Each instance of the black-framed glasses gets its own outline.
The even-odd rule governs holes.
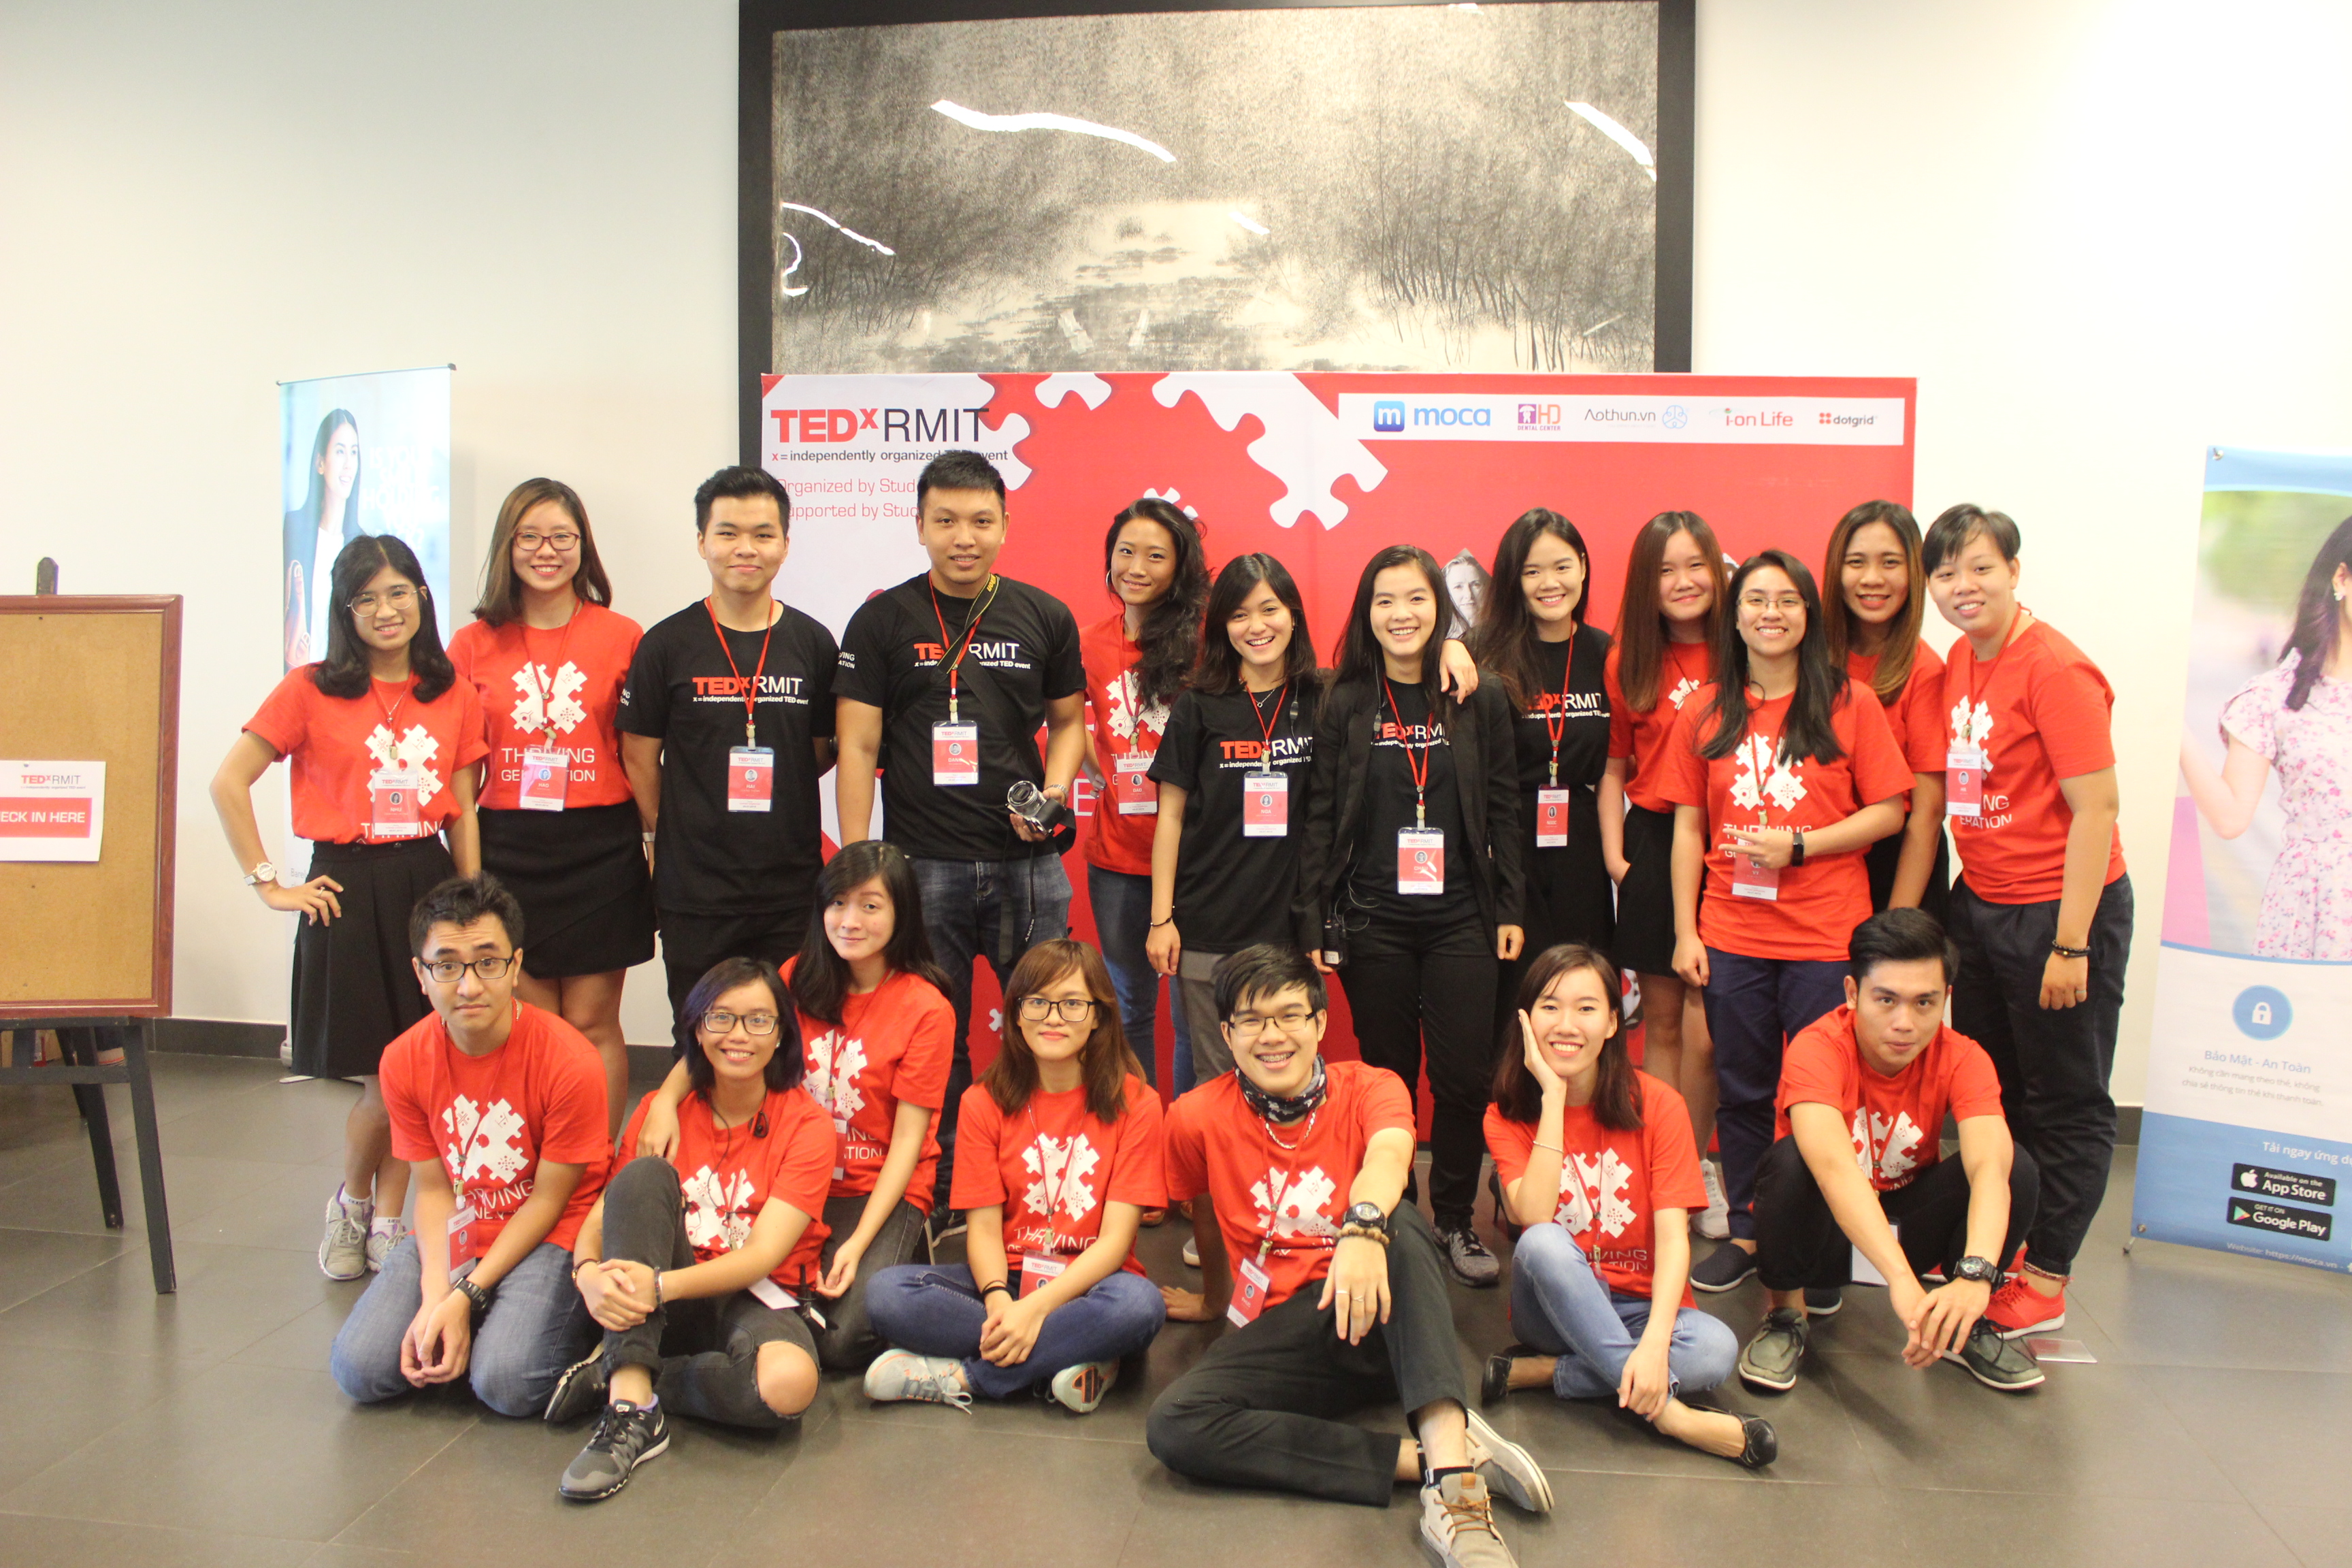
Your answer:
[[[1091,997],[1076,997],[1056,999],[1037,995],[1021,997],[1019,1007],[1020,1016],[1026,1021],[1044,1021],[1050,1014],[1057,1013],[1063,1021],[1072,1023],[1083,1022],[1092,1015],[1097,1005]]]
[[[1308,1031],[1316,1016],[1313,1010],[1302,1007],[1286,1010],[1281,1014],[1269,1016],[1248,1013],[1237,1014],[1224,1021],[1225,1026],[1237,1039],[1247,1040],[1258,1037],[1269,1029],[1276,1029],[1287,1036],[1302,1036]]]
[[[562,553],[568,553],[579,547],[581,537],[577,532],[564,531],[544,534],[532,531],[523,531],[515,535],[515,543],[528,553],[534,553],[543,545],[549,546]]]
[[[348,602],[347,608],[361,616],[373,614],[380,605],[397,611],[404,611],[413,605],[420,595],[418,590],[407,584],[399,584],[389,589],[380,595],[372,592],[360,594]]]
[[[764,1037],[775,1033],[779,1023],[779,1015],[770,1012],[752,1013],[739,1015],[730,1011],[714,1009],[702,1016],[701,1027],[710,1034],[722,1036],[732,1031],[739,1024],[749,1036]]]
[[[444,959],[428,962],[424,964],[427,973],[436,982],[446,984],[457,982],[468,968],[486,982],[502,977],[514,961],[513,955],[494,955],[481,958],[469,962],[453,959]]]

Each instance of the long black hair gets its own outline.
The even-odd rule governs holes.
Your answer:
[[[369,649],[357,634],[350,604],[377,574],[387,567],[407,579],[416,591],[420,612],[419,626],[406,650],[417,700],[425,705],[434,702],[452,686],[457,677],[438,633],[435,605],[415,554],[397,535],[362,535],[346,542],[335,559],[331,580],[326,658],[312,668],[312,683],[324,695],[346,700],[359,697],[369,690],[372,677]]]
[[[812,917],[789,986],[797,1009],[829,1026],[842,1026],[844,1005],[854,983],[849,963],[837,953],[825,931],[823,915],[829,904],[867,882],[878,880],[892,905],[893,932],[884,948],[884,961],[890,973],[914,973],[950,996],[947,976],[935,961],[922,915],[919,887],[911,861],[902,849],[885,841],[869,839],[843,846],[819,874]]]
[[[761,984],[769,991],[777,1015],[776,1050],[762,1070],[765,1086],[770,1092],[790,1089],[801,1083],[806,1066],[792,994],[774,965],[763,959],[740,956],[719,960],[692,988],[680,1009],[677,1026],[691,1089],[710,1101],[717,1073],[700,1037],[700,1023],[725,993],[747,984]]]
[[[1602,1127],[1614,1131],[1635,1131],[1643,1126],[1642,1096],[1625,1037],[1616,967],[1606,954],[1581,943],[1564,943],[1547,949],[1528,963],[1517,996],[1517,1009],[1531,1015],[1538,1000],[1561,976],[1581,968],[1594,973],[1610,1003],[1613,1026],[1601,1051],[1591,1111]],[[1497,1063],[1491,1099],[1507,1121],[1530,1123],[1538,1120],[1542,1090],[1526,1065],[1524,1042],[1515,1016],[1496,1050]]]
[[[1535,659],[1536,625],[1521,583],[1528,557],[1538,539],[1549,533],[1572,548],[1581,563],[1584,582],[1570,613],[1573,623],[1580,627],[1586,622],[1591,585],[1591,557],[1580,531],[1568,518],[1542,507],[1528,510],[1508,527],[1497,546],[1488,591],[1468,645],[1475,663],[1492,669],[1516,710],[1525,710],[1541,684]]]
[[[1373,686],[1384,676],[1385,664],[1381,647],[1369,626],[1376,580],[1381,572],[1402,565],[1416,568],[1427,581],[1433,598],[1433,625],[1421,656],[1423,686],[1432,712],[1440,711],[1442,650],[1452,609],[1440,566],[1429,552],[1416,545],[1398,544],[1378,551],[1364,566],[1337,651],[1335,679]]]
[[[349,426],[357,443],[356,417],[345,408],[333,408],[323,416],[315,434],[306,495],[300,512],[314,531],[321,516],[325,500],[325,479],[319,468],[331,446],[333,432]],[[366,457],[363,447],[355,461],[352,489],[346,497],[341,529],[346,541],[358,536],[360,480]]]
[[[1147,495],[1128,505],[1113,521],[1105,539],[1104,554],[1107,586],[1120,533],[1129,522],[1142,521],[1166,529],[1174,547],[1174,571],[1166,592],[1145,609],[1138,642],[1140,655],[1136,669],[1138,706],[1144,708],[1171,703],[1182,687],[1202,648],[1203,609],[1211,590],[1201,536],[1194,521],[1169,501]]]
[[[2292,652],[2300,658],[2284,705],[2290,711],[2302,710],[2315,681],[2319,679],[2329,653],[2338,638],[2337,626],[2345,609],[2334,593],[2333,579],[2338,568],[2352,568],[2352,516],[2334,528],[2315,555],[2300,593],[2293,629],[2281,659]]]
[[[1831,664],[1819,591],[1813,576],[1801,562],[1787,552],[1769,548],[1747,559],[1733,575],[1727,592],[1727,612],[1719,620],[1716,652],[1717,696],[1709,710],[1714,724],[1700,745],[1699,755],[1711,760],[1728,757],[1746,738],[1750,706],[1748,693],[1749,650],[1738,629],[1738,603],[1746,584],[1758,572],[1769,566],[1785,573],[1804,601],[1806,624],[1797,652],[1797,682],[1776,753],[1780,760],[1809,758],[1829,763],[1845,755],[1832,728],[1832,714],[1847,699],[1849,679],[1843,667]]]
[[[1920,531],[1913,513],[1902,504],[1882,500],[1864,502],[1846,512],[1832,531],[1825,553],[1823,581],[1837,590],[1826,608],[1824,631],[1832,667],[1843,670],[1861,624],[1846,603],[1843,589],[1843,570],[1854,536],[1870,524],[1885,524],[1895,535],[1906,555],[1906,600],[1903,608],[1887,623],[1874,671],[1874,689],[1883,703],[1895,700],[1908,684],[1918,645],[1927,594]]]
[[[1126,1039],[1116,989],[1100,952],[1086,942],[1067,937],[1045,940],[1030,948],[1017,963],[1003,986],[1005,1023],[997,1057],[979,1079],[1002,1113],[1009,1115],[1026,1106],[1040,1086],[1040,1070],[1018,1016],[1023,1000],[1074,973],[1080,977],[1094,1003],[1091,1028],[1078,1059],[1088,1112],[1106,1124],[1116,1121],[1126,1110],[1125,1081],[1129,1076],[1144,1077],[1143,1068]]]
[[[1220,571],[1209,594],[1198,661],[1191,678],[1192,686],[1208,695],[1222,695],[1241,689],[1241,656],[1227,631],[1228,624],[1263,583],[1291,615],[1293,628],[1283,663],[1283,679],[1293,681],[1310,680],[1318,671],[1302,595],[1289,571],[1272,554],[1254,552],[1235,557]]]

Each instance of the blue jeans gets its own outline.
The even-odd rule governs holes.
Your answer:
[[[1773,1141],[1775,1106],[1786,1042],[1843,1004],[1846,962],[1770,959],[1737,954],[1708,946],[1709,981],[1701,994],[1714,1049],[1719,1096],[1717,1128],[1731,1235],[1747,1240],[1756,1237],[1752,1206],[1759,1167]]]
[[[1002,986],[1023,953],[1037,942],[1067,935],[1071,888],[1059,857],[1045,853],[1031,858],[1002,861],[971,861],[913,858],[922,905],[922,918],[937,960],[948,976],[956,1021],[952,1064],[939,1121],[940,1155],[935,1189],[940,1212],[949,1208],[961,1098],[972,1080],[969,1045],[973,964],[985,956]]]
[[[1123,1030],[1143,1068],[1146,1079],[1156,1086],[1156,1022],[1162,977],[1151,967],[1145,952],[1150,920],[1150,877],[1113,871],[1089,862],[1087,871],[1090,901],[1101,951],[1119,1001]],[[1194,1086],[1188,1018],[1173,981],[1169,982],[1174,1047],[1171,1068],[1171,1091],[1179,1097]]]
[[[1515,1331],[1532,1350],[1557,1357],[1553,1390],[1561,1399],[1614,1396],[1625,1365],[1650,1318],[1654,1302],[1611,1288],[1573,1238],[1558,1223],[1547,1222],[1526,1229],[1514,1251],[1510,1319]],[[1722,1321],[1690,1307],[1677,1312],[1668,1355],[1670,1383],[1675,1394],[1702,1392],[1720,1384],[1731,1374],[1738,1353],[1738,1338]]]
[[[1160,1289],[1145,1278],[1121,1269],[1046,1315],[1026,1361],[1001,1367],[981,1358],[978,1352],[986,1312],[969,1268],[948,1265],[908,1265],[882,1270],[869,1285],[867,1306],[873,1326],[888,1343],[924,1355],[961,1359],[969,1385],[979,1394],[1001,1400],[1048,1381],[1064,1369],[1089,1362],[1116,1361],[1141,1351],[1151,1342],[1166,1319]]]
[[[562,1247],[542,1242],[499,1281],[491,1308],[475,1331],[467,1373],[476,1395],[493,1411],[516,1419],[542,1414],[562,1371],[585,1354],[598,1333],[570,1276],[571,1255]],[[401,1342],[422,1305],[420,1255],[413,1235],[393,1250],[340,1331],[331,1350],[330,1371],[347,1395],[362,1404],[383,1401],[414,1390],[401,1370]]]

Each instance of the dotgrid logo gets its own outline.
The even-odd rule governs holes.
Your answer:
[[[1372,424],[1374,431],[1386,432],[1401,432],[1406,427],[1406,407],[1401,401],[1381,400],[1374,403],[1372,412]]]
[[[1688,422],[1687,411],[1682,405],[1669,405],[1664,409],[1661,422],[1664,428],[1679,429],[1685,427]]]
[[[2274,1039],[2284,1034],[2292,1025],[2293,1006],[2285,994],[2273,987],[2256,984],[2239,994],[2232,1006],[2232,1018],[2240,1031],[2253,1039],[2266,1041]]]

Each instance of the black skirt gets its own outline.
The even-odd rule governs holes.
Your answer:
[[[298,929],[292,976],[293,1070],[320,1078],[354,1078],[375,1074],[383,1047],[431,1011],[411,964],[407,923],[413,908],[432,888],[455,874],[454,862],[438,836],[383,844],[317,844],[313,848],[309,877],[328,876],[340,885],[341,916],[324,924],[304,920]]]
[[[1615,923],[1613,891],[1601,850],[1595,799],[1591,790],[1580,788],[1571,791],[1567,845],[1538,848],[1533,843],[1536,800],[1532,792],[1523,795],[1523,820],[1528,831],[1523,924],[1526,952],[1530,957],[1559,943],[1580,942],[1613,955]]]
[[[1628,805],[1622,838],[1629,868],[1618,889],[1614,956],[1621,968],[1643,974],[1672,975],[1675,936],[1672,862],[1675,815]]]
[[[1905,827],[1872,845],[1864,854],[1874,912],[1885,910],[1888,905],[1908,823]],[[1939,830],[1935,856],[1919,908],[1948,925],[1950,883],[1948,835]]]
[[[625,970],[654,956],[656,916],[636,806],[625,803],[551,812],[517,809],[479,811],[482,866],[503,883],[523,908],[524,972],[538,979],[551,979]]]

